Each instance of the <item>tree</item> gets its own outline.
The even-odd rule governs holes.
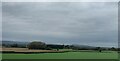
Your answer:
[[[96,50],[98,50],[99,52],[103,52],[102,51],[101,47],[96,47],[95,51]]]
[[[57,51],[59,51],[59,48],[57,48]]]
[[[118,50],[114,47],[110,48],[110,50],[114,51]]]
[[[65,45],[64,48],[69,49],[70,49],[70,45]]]
[[[14,44],[12,45],[10,46],[12,47],[18,47],[18,44]]]
[[[2,44],[2,46],[6,47],[6,44]]]
[[[46,49],[47,46],[46,45],[44,42],[32,42],[27,45],[28,49]]]

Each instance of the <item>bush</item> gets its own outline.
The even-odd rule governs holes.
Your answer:
[[[32,42],[27,45],[28,49],[46,49],[47,47],[45,43],[41,42]]]

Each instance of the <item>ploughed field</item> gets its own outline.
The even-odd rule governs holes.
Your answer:
[[[22,53],[3,53],[2,56],[3,59],[118,59],[118,53],[114,51],[103,51],[101,52],[95,51],[81,50],[79,51],[65,50],[66,49],[58,51],[54,50],[35,50],[21,49],[10,48],[8,49],[9,51],[11,50],[11,51],[15,50],[17,52],[23,52],[23,51],[27,52],[31,51],[29,52],[39,52],[39,53],[33,53],[28,54],[24,53],[26,54]],[[4,51],[8,51],[7,50],[7,49],[3,49]],[[45,53],[40,53],[41,52],[43,52]],[[63,52],[66,51],[68,52]]]

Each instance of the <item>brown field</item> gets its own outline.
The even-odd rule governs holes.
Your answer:
[[[23,53],[21,52],[26,53],[29,52],[27,53],[32,52],[34,52],[32,53],[37,52],[44,52],[42,53],[47,52],[52,52],[50,53],[55,52],[65,52],[63,51],[51,50],[30,50],[27,48],[4,48],[0,49],[0,51],[7,52],[18,52],[18,53],[20,52]]]

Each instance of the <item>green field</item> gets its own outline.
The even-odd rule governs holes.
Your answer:
[[[92,52],[72,52],[58,53],[43,53],[29,54],[21,54],[9,53],[5,53],[1,56],[3,56],[3,59],[118,59],[118,53],[113,51],[109,51],[99,52],[96,51]]]

